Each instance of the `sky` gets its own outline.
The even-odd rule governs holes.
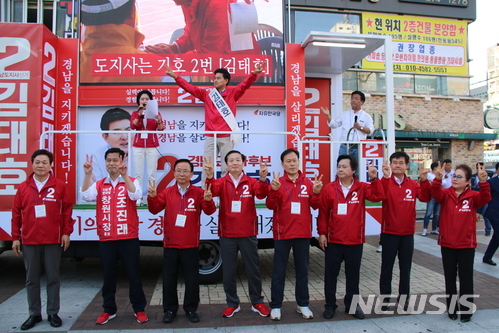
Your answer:
[[[499,0],[477,0],[477,17],[476,21],[470,24],[468,32],[469,58],[474,60],[469,63],[469,72],[472,77],[470,81],[471,85],[471,89],[476,88],[486,83],[485,81],[487,77],[487,48],[495,44],[499,43],[499,20],[498,16],[499,10]]]

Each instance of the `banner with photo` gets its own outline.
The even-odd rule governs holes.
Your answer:
[[[426,74],[439,74],[451,76],[468,76],[467,49],[467,21],[438,19],[412,16],[386,15],[377,13],[362,13],[362,33],[376,35],[390,35],[393,41],[392,48],[393,70],[397,72],[406,72]],[[380,48],[373,52],[362,61],[362,70],[384,70],[384,63],[385,59],[384,48]]]
[[[117,83],[149,83],[172,82],[165,74],[166,65],[183,76],[190,76],[192,82],[206,82],[216,68],[227,68],[234,77],[233,82],[240,81],[252,71],[259,61],[265,61],[265,70],[262,74],[261,82],[283,85],[282,69],[284,52],[282,2],[262,0],[93,0],[83,0],[80,8],[81,36],[80,71],[80,83],[96,84]]]
[[[195,131],[204,131],[204,108],[199,106],[192,106],[176,107],[177,112],[172,112],[171,108],[160,106],[159,110],[166,130],[157,133],[160,145],[156,177],[159,192],[174,182],[173,167],[176,160],[182,158],[187,158],[194,164],[194,175],[192,179],[193,185],[201,186],[201,174],[203,166],[204,137],[203,133],[188,133]],[[77,169],[78,189],[80,188],[84,178],[83,165],[87,157],[92,157],[93,169],[93,181],[98,180],[107,176],[104,154],[108,148],[115,147],[124,150],[127,155],[128,168],[130,176],[135,176],[132,158],[133,131],[128,139],[128,132],[121,133],[84,133],[78,134],[77,141],[78,163]],[[244,171],[249,175],[257,179],[261,161],[267,163],[270,173],[267,179],[271,179],[271,171],[281,172],[280,154],[286,149],[285,135],[257,134],[243,134],[243,142],[234,147],[247,156]],[[84,131],[101,131],[101,127],[116,131],[130,129],[130,115],[134,109],[127,107],[115,107],[111,108],[93,107],[80,108],[78,115],[78,129]],[[249,107],[239,106],[237,112],[238,124],[242,131],[267,132],[285,132],[285,113],[283,107]],[[145,180],[142,189],[144,195],[148,192]],[[217,171],[220,172],[220,160],[217,160]],[[78,204],[85,204],[82,200],[78,198]],[[143,180],[148,179],[145,174]]]

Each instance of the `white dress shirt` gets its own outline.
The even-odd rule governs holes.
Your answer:
[[[229,172],[229,176],[234,183],[235,187],[237,188],[238,185],[240,180],[242,179],[243,173],[241,173],[238,179],[235,179]]]
[[[82,191],[80,187],[81,198],[86,201],[96,201],[97,195],[96,183],[93,183],[86,191]],[[131,200],[136,201],[142,197],[142,191],[140,185],[140,183],[136,178],[133,183],[137,191],[133,192],[128,191],[128,195]],[[114,188],[120,182],[124,182],[124,180],[120,174],[114,181],[108,176],[104,182],[107,183],[111,183]]]
[[[38,190],[39,193],[41,190],[45,185],[50,177],[50,173],[49,173],[47,178],[42,182],[38,181],[35,176],[34,174],[33,177],[33,178]]]
[[[347,136],[348,132],[355,122],[355,116],[357,116],[357,123],[362,127],[369,129],[369,134],[373,134],[374,130],[373,120],[371,116],[366,112],[361,109],[357,112],[353,112],[355,111],[351,109],[350,110],[344,111],[334,120],[329,123],[329,127],[333,129],[341,126],[342,132],[341,131],[340,141],[347,141]],[[356,141],[365,140],[368,134],[356,129],[355,129],[350,132],[350,136],[348,141]]]

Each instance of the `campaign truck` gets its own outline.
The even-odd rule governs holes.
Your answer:
[[[158,192],[174,183],[173,165],[177,159],[188,158],[194,166],[193,186],[201,186],[205,137],[205,109],[203,103],[182,89],[165,73],[167,66],[196,86],[212,90],[213,70],[222,67],[228,69],[232,77],[229,86],[235,86],[250,74],[260,62],[264,62],[264,71],[240,99],[235,114],[243,140],[235,148],[247,156],[244,170],[250,177],[258,177],[261,161],[268,165],[270,181],[273,172],[282,172],[280,153],[289,147],[301,151],[302,172],[312,180],[322,174],[324,183],[331,181],[334,172],[337,145],[330,145],[330,130],[319,106],[331,105],[331,86],[328,78],[306,78],[304,48],[298,44],[285,44],[282,36],[274,35],[268,50],[264,49],[267,36],[255,40],[256,34],[232,53],[201,52],[197,50],[181,53],[154,53],[146,51],[153,40],[142,39],[131,49],[113,47],[114,38],[100,40],[110,44],[96,51],[88,45],[96,33],[111,33],[100,26],[81,25],[81,38],[59,38],[41,24],[0,23],[0,252],[11,249],[11,206],[19,185],[32,174],[31,154],[42,147],[54,153],[53,173],[65,182],[74,203],[73,218],[75,222],[70,247],[63,255],[79,259],[98,256],[98,242],[95,204],[82,201],[80,191],[84,175],[83,166],[88,155],[93,157],[95,176],[97,180],[107,176],[105,171],[104,152],[111,147],[118,147],[126,151],[129,174],[134,177],[132,146],[134,131],[130,130],[129,118],[125,117],[106,124],[104,116],[109,109],[120,109],[129,115],[138,109],[137,92],[148,89],[157,101],[164,128],[157,133],[159,141],[156,177]],[[201,218],[200,272],[202,283],[216,282],[220,279],[222,262],[218,240],[218,212]],[[152,215],[145,206],[137,206],[140,222],[139,238],[143,246],[162,246],[163,232],[163,213]],[[257,204],[258,237],[263,247],[272,246],[272,211],[266,208],[263,200]],[[381,166],[384,150],[383,143],[367,143],[361,157]],[[379,234],[380,204],[370,206],[366,233]],[[275,20],[276,29],[282,31],[282,16]],[[217,178],[221,176],[220,156],[216,163]],[[184,25],[183,21],[166,30],[173,32]],[[147,182],[141,188],[147,194]]]

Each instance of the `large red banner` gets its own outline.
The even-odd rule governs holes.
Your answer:
[[[295,133],[301,139],[305,133],[305,62],[304,49],[298,44],[286,43],[286,78],[285,93],[286,99],[286,131]],[[298,149],[298,141],[296,137],[287,136],[287,147]]]
[[[55,61],[55,55],[52,51],[54,42],[47,37],[50,32],[42,25],[10,23],[1,23],[0,34],[0,211],[10,211],[18,187],[32,172],[30,157],[34,150],[39,148],[39,136],[43,129],[48,129],[54,123],[49,120],[53,115],[51,108],[52,95],[55,82],[50,78],[54,73],[51,69],[51,60]],[[44,86],[42,91],[42,79]],[[44,120],[42,126],[42,116]]]
[[[62,131],[77,130],[77,113],[78,109],[77,98],[78,82],[77,78],[78,50],[79,44],[78,39],[60,39],[58,47],[56,101],[55,129]],[[76,134],[64,133],[55,135],[55,151],[54,149],[55,160],[54,167],[57,177],[66,182],[72,202],[76,202],[76,171],[78,166],[76,164],[77,149],[76,140]]]
[[[307,78],[305,83],[306,89],[306,99],[305,103],[306,107],[305,116],[306,130],[306,135],[311,137],[310,140],[318,140],[321,142],[329,142],[329,140],[320,139],[313,139],[313,137],[322,136],[328,136],[330,132],[326,117],[321,114],[320,107],[331,105],[330,100],[330,79],[317,79]],[[307,177],[312,177],[316,175],[323,175],[323,184],[330,183],[331,150],[330,143],[311,143],[304,146],[306,160],[305,169]]]

